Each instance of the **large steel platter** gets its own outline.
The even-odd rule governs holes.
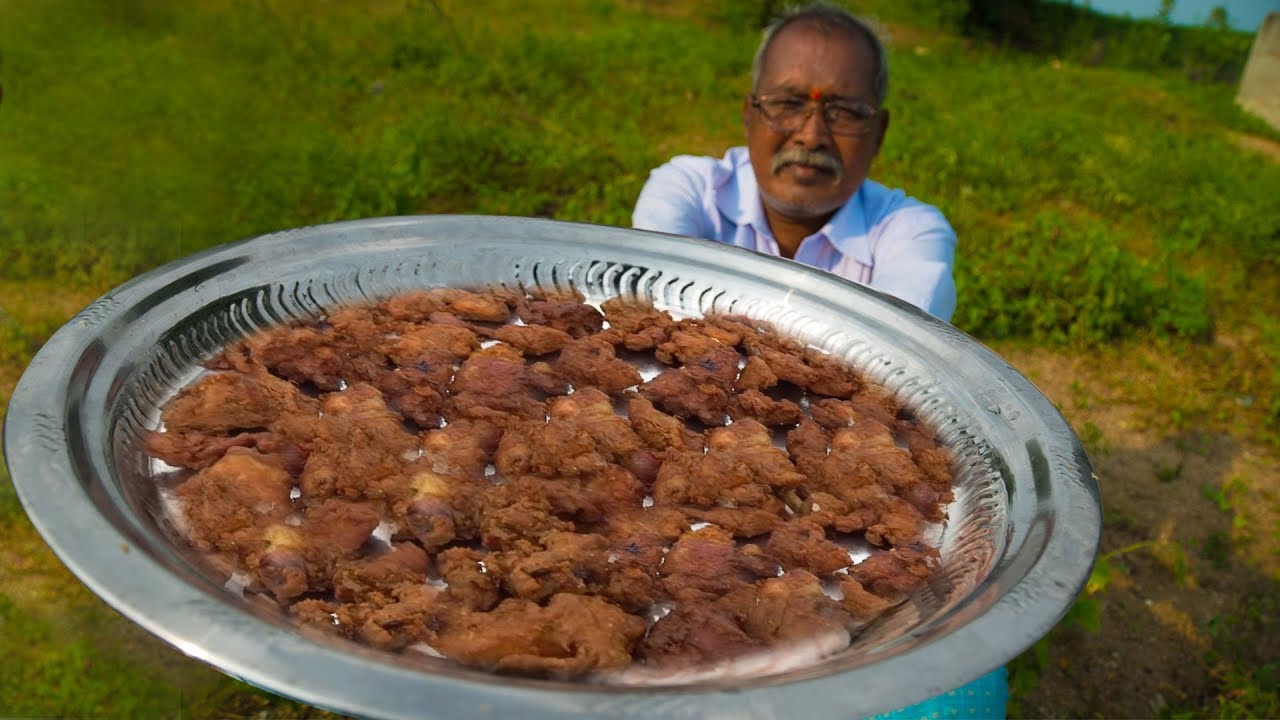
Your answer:
[[[4,451],[10,474],[27,513],[50,547],[87,586],[120,612],[187,654],[260,687],[316,706],[367,718],[557,717],[861,717],[887,711],[951,690],[1005,663],[1042,637],[1062,617],[1088,576],[1100,535],[1100,498],[1087,456],[1063,416],[1028,380],[974,339],[902,302],[792,262],[723,245],[636,230],[522,218],[474,216],[424,216],[365,220],[296,229],[210,249],[151,271],[105,294],[61,328],[39,352],[15,388],[4,426]],[[275,611],[232,592],[202,570],[172,531],[139,436],[157,423],[158,405],[197,372],[199,362],[232,340],[260,328],[321,314],[328,308],[424,287],[494,287],[575,290],[592,302],[619,295],[644,299],[679,316],[718,311],[749,315],[853,363],[892,390],[937,432],[958,458],[955,502],[938,534],[943,565],[925,589],[856,638],[851,647],[814,665],[769,675],[643,687],[499,677],[430,657],[406,658],[298,633]]]

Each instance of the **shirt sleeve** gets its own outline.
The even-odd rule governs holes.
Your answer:
[[[705,225],[701,190],[708,180],[689,163],[677,158],[652,171],[637,200],[632,217],[632,227],[694,237],[704,237]]]
[[[957,296],[953,273],[957,237],[953,229],[939,211],[931,207],[923,206],[901,210],[887,222],[877,243],[870,287],[902,299],[945,321],[950,321],[956,306]]]

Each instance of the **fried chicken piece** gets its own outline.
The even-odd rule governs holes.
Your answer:
[[[769,532],[784,521],[777,511],[747,507],[723,507],[703,508],[691,507],[687,509],[689,517],[701,522],[707,522],[725,529],[736,537],[743,538],[757,537]]]
[[[780,380],[764,360],[757,356],[749,356],[741,369],[735,384],[735,388],[741,391],[748,390],[759,390],[776,386]]]
[[[490,612],[463,613],[449,619],[431,640],[431,645],[449,657],[480,668],[552,675],[558,677],[577,676],[594,671],[624,667],[631,662],[632,648],[645,633],[645,621],[600,598],[571,594],[558,594],[544,607],[530,601],[514,598],[506,599]]]
[[[867,540],[874,544],[897,544],[917,541],[923,534],[926,518],[916,506],[921,500],[916,494],[924,477],[907,452],[897,447],[887,428],[872,421],[864,421],[850,428],[841,428],[832,433],[832,452],[810,469],[807,486],[811,493],[825,493],[838,500],[842,507],[837,509],[832,502],[823,503],[826,512],[840,515],[820,522],[829,522],[841,532],[866,531]],[[912,498],[914,503],[898,495],[899,491]],[[793,433],[792,437],[798,443],[800,436]]]
[[[857,419],[868,419],[892,427],[897,417],[903,411],[900,403],[890,390],[882,386],[866,383],[847,401],[853,406]]]
[[[850,616],[854,621],[854,628],[864,626],[877,618],[895,604],[884,598],[868,592],[858,580],[846,576],[838,578],[837,586],[841,594],[840,605]]]
[[[724,313],[709,313],[701,319],[704,324],[722,332],[728,333],[730,337],[738,338],[732,343],[746,347],[760,343],[762,336],[781,339],[774,327],[770,322],[753,318],[745,315]]]
[[[805,418],[804,411],[796,404],[788,400],[776,400],[755,389],[747,389],[734,396],[730,414],[735,420],[749,418],[768,426],[796,425]]]
[[[331,499],[306,509],[300,524],[278,523],[265,529],[266,547],[260,551],[248,553],[245,559],[246,564],[278,600],[284,601],[308,591],[325,591],[330,589],[334,569],[339,562],[352,559],[368,540],[380,521],[379,513],[368,504]]]
[[[701,453],[705,447],[705,440],[702,434],[693,432],[679,419],[658,410],[651,401],[641,395],[629,394],[627,401],[627,412],[632,428],[643,443],[653,450],[658,451],[673,449]]]
[[[542,496],[520,498],[514,502],[487,505],[480,516],[478,530],[479,540],[484,547],[491,550],[499,550],[517,547],[522,542],[540,543],[547,534],[557,531],[573,531],[574,523],[556,517],[549,502]]]
[[[787,453],[797,469],[808,478],[813,478],[819,474],[827,458],[830,444],[830,437],[815,421],[803,420],[796,428],[788,432],[786,439]]]
[[[618,296],[605,301],[600,305],[611,331],[621,336],[621,344],[627,349],[633,351],[650,350],[667,341],[675,325],[675,321],[667,312],[657,309],[650,305],[624,300]]]
[[[377,307],[372,305],[352,305],[335,308],[329,311],[320,326],[330,329],[334,342],[355,354],[374,347],[390,332],[398,332],[406,326],[402,323],[396,322]]]
[[[681,418],[695,418],[707,425],[724,425],[732,402],[732,386],[737,374],[740,355],[731,347],[714,342],[697,345],[695,349],[706,351],[692,358],[692,362],[682,367],[665,371],[639,387],[640,394],[666,412]]]
[[[853,562],[847,550],[828,539],[822,526],[814,521],[801,517],[775,525],[763,548],[765,553],[790,570],[803,569],[815,575],[828,575],[838,570],[850,566]]]
[[[781,568],[756,546],[751,544],[740,546],[728,532],[710,525],[698,530],[684,533],[671,547],[659,569],[663,587],[669,595],[679,602],[707,601],[754,582],[757,578],[775,576]]]
[[[301,530],[294,525],[281,523],[264,529],[263,536],[265,547],[249,553],[246,562],[256,578],[278,601],[285,602],[307,592],[310,588],[313,575],[310,570]]]
[[[567,396],[554,398],[549,404],[551,417],[547,423],[530,422],[515,424],[508,428],[498,445],[494,461],[499,473],[508,478],[531,474],[546,477],[569,477],[591,473],[600,473],[613,463],[628,463],[642,448],[640,440],[625,419],[615,414],[612,401],[606,394],[594,388],[586,388]]]
[[[730,389],[738,375],[743,358],[732,346],[716,344],[706,346],[706,351],[685,355],[688,359],[683,368],[698,383],[713,382]]]
[[[449,299],[448,306],[449,311],[466,320],[500,323],[504,323],[510,318],[511,310],[506,299],[491,293],[476,293],[463,291],[454,295]]]
[[[489,568],[488,560],[492,555],[484,551],[456,545],[442,551],[434,558],[438,573],[447,584],[446,593],[462,607],[470,610],[487,611],[495,607],[502,597],[499,576]]]
[[[545,325],[567,333],[574,338],[582,338],[598,332],[603,328],[604,317],[599,310],[585,303],[579,298],[549,298],[547,299],[526,299],[519,302],[516,307],[516,313],[521,320],[530,325]]]
[[[207,468],[193,475],[175,488],[184,536],[199,550],[241,553],[266,546],[263,534],[266,528],[282,522],[292,511],[290,495],[295,480],[282,468],[278,459],[263,455],[251,448],[230,448],[223,457]]]
[[[297,387],[268,373],[262,366],[256,366],[252,373],[220,373],[207,375],[183,389],[161,409],[165,430],[181,433],[197,432],[214,435],[269,427],[278,416],[287,413],[316,415],[318,410],[316,402],[302,394]]]
[[[784,452],[772,444],[772,438],[766,428],[753,420],[745,419],[724,428],[714,428],[709,433],[709,448],[706,455],[681,454],[664,463],[653,486],[653,496],[656,503],[664,505],[681,505],[776,508],[780,510],[781,503],[773,494],[774,490],[795,487],[806,481]]]
[[[761,345],[751,349],[751,352],[765,363],[779,381],[784,381],[805,389],[809,388],[815,378],[815,371],[804,360],[803,356]]]
[[[540,421],[546,417],[546,409],[543,400],[547,387],[545,381],[526,365],[518,352],[506,346],[496,345],[475,352],[459,367],[452,381],[452,408],[463,417],[503,422],[510,417],[525,418]]]
[[[726,349],[731,350],[736,358],[737,354],[733,347],[736,341],[730,342],[705,332],[714,328],[697,324],[693,324],[689,321],[682,321],[670,335],[669,339],[655,348],[654,355],[661,362],[673,366],[694,364],[703,358],[723,353]],[[723,380],[736,378],[737,370],[735,358],[734,365],[734,378],[719,378]]]
[[[826,429],[830,430],[852,426],[857,416],[855,409],[849,402],[833,398],[814,398],[809,403],[810,417],[819,425]]]
[[[812,348],[805,348],[804,359],[813,372],[813,377],[806,389],[815,393],[842,398],[847,398],[859,392],[866,384],[858,371],[838,358]]]
[[[506,590],[513,596],[541,603],[558,593],[597,594],[611,572],[611,548],[608,539],[601,535],[566,532],[551,532],[545,538],[545,546],[527,552],[520,550],[491,553],[491,563]]]
[[[639,387],[639,392],[644,398],[671,415],[685,419],[694,418],[709,426],[724,425],[728,417],[731,397],[729,389],[720,384],[712,382],[698,383],[695,377],[682,368],[666,370]]]
[[[574,341],[573,337],[562,330],[542,325],[503,325],[495,329],[480,331],[487,337],[501,342],[515,348],[526,357],[545,355],[559,351]]]
[[[422,548],[411,542],[394,543],[391,549],[378,555],[336,562],[333,578],[333,589],[336,599],[345,602],[357,602],[374,592],[388,595],[398,586],[409,583],[420,584],[426,581],[429,562],[429,558]]]
[[[445,289],[433,289],[431,290],[417,290],[398,293],[378,303],[378,307],[388,314],[392,318],[410,322],[425,322],[434,313],[447,310],[448,306],[447,293],[453,292]]]
[[[403,584],[394,589],[395,601],[388,604],[364,608],[365,612],[346,617],[345,622],[355,626],[355,638],[373,647],[388,650],[401,650],[412,644],[423,643],[431,637],[430,628],[440,626],[444,619],[456,611],[441,599],[445,595],[435,588],[418,584]]]
[[[938,554],[936,549],[917,543],[874,553],[850,568],[849,577],[859,583],[872,594],[893,602],[899,601],[924,582],[938,564]]]
[[[382,343],[379,349],[401,367],[411,367],[421,361],[425,363],[439,363],[442,356],[458,360],[464,359],[481,346],[477,334],[467,327],[445,324],[424,324],[414,326],[393,339]]]
[[[377,389],[386,399],[389,408],[421,427],[436,427],[441,423],[446,402],[447,387],[453,373],[453,357],[443,352],[433,352],[419,358],[411,365],[394,368],[368,366],[357,373],[360,378]]]
[[[644,488],[635,476],[617,465],[607,465],[598,471],[557,478],[547,478],[531,475],[509,478],[502,488],[490,493],[491,497],[504,496],[516,501],[520,498],[532,498],[549,508],[549,512],[559,518],[588,523],[602,522],[614,513],[641,507],[644,495]]]
[[[610,394],[616,394],[628,388],[641,384],[643,380],[638,370],[625,360],[617,358],[613,345],[597,336],[588,336],[576,340],[564,347],[554,365],[555,370],[566,378],[579,390],[594,388]]]
[[[548,566],[569,569],[574,577],[580,579],[587,593],[597,595],[630,612],[644,612],[655,600],[658,592],[657,569],[662,561],[660,546],[656,558],[653,553],[653,547],[641,548],[635,539],[622,543],[594,534],[556,534],[549,536],[546,550],[531,555],[515,567],[528,578],[541,581]],[[576,584],[570,580],[565,587],[571,587]]]
[[[729,609],[712,602],[678,602],[671,611],[654,623],[636,651],[636,656],[650,666],[671,670],[709,664],[764,649],[765,645],[747,634]]]
[[[406,430],[400,417],[390,410],[380,393],[370,385],[357,384],[341,392],[327,394],[322,400],[323,416],[307,426],[313,437],[306,443],[310,452],[299,481],[305,503],[314,503],[330,497],[359,498],[380,498],[390,494],[387,485],[395,483],[405,463],[415,459],[419,453],[417,436]]]
[[[479,509],[484,493],[489,486],[487,482],[473,476],[441,474],[434,471],[428,462],[419,461],[407,467],[403,476],[403,485],[397,489],[392,507],[394,516],[401,528],[429,551],[435,551],[457,540],[474,538],[477,532]]]
[[[285,379],[300,384],[312,384],[322,391],[334,391],[340,389],[351,372],[351,366],[346,349],[337,343],[333,334],[328,328],[323,329],[312,326],[280,326],[248,337],[225,350],[213,367],[233,368],[244,371],[256,364],[261,364]]]
[[[839,532],[864,532],[866,540],[873,545],[884,546],[918,542],[922,538],[927,520],[912,503],[891,493],[882,486],[873,484],[844,490],[837,501],[845,506],[846,510],[836,516],[829,524]],[[833,506],[837,503],[827,503],[823,507]]]
[[[476,477],[483,476],[488,466],[492,461],[504,431],[500,425],[482,420],[472,420],[463,418],[452,422],[443,428],[429,431],[422,435],[423,461],[429,464],[433,472]]]
[[[655,570],[662,561],[667,545],[689,531],[690,520],[682,509],[655,506],[620,511],[610,515],[603,525],[584,524],[581,529],[604,534],[609,537],[613,545],[634,556],[646,558],[645,565]]]
[[[378,306],[392,318],[413,322],[429,321],[434,313],[448,312],[469,320],[493,322],[504,322],[510,317],[510,309],[504,298],[492,293],[478,293],[452,288],[435,288],[433,289],[400,293],[381,302]]]
[[[825,428],[830,430],[852,426],[860,422],[869,422],[891,427],[895,427],[898,408],[896,402],[886,391],[882,391],[871,385],[867,385],[849,400],[844,400],[833,398],[815,398],[810,401],[810,413],[812,418]]]
[[[302,629],[334,634],[364,643],[375,648],[398,651],[411,644],[424,642],[430,634],[429,628],[440,626],[443,619],[457,612],[444,599],[444,594],[438,589],[421,584],[405,583],[393,589],[389,598],[377,594],[374,601],[350,603],[340,603],[311,598],[300,600],[289,607],[290,618]]]
[[[209,467],[215,463],[232,447],[241,447],[255,449],[266,455],[279,455],[284,462],[284,469],[291,474],[299,473],[306,458],[306,451],[287,439],[270,432],[246,432],[228,436],[220,435],[210,435],[200,432],[147,432],[144,437],[144,446],[147,454],[175,467],[199,470]]]
[[[944,506],[953,500],[952,484],[954,456],[950,449],[938,444],[931,433],[913,423],[899,423],[901,431],[913,460],[924,475],[924,482],[913,484],[900,494],[932,521],[938,522],[945,518]]]
[[[652,327],[670,328],[675,326],[675,321],[668,312],[658,309],[651,304],[625,299],[621,297],[613,297],[602,302],[600,308],[610,327],[627,334],[634,334]]]
[[[839,429],[832,433],[832,457],[852,456],[856,462],[866,464],[874,474],[874,481],[895,490],[908,488],[927,479],[908,451],[898,447],[890,428],[870,420],[863,420],[852,427]]]
[[[820,643],[831,651],[846,647],[851,639],[848,628],[849,619],[841,605],[826,594],[818,577],[801,569],[791,569],[783,576],[763,579],[757,584],[754,602],[746,606],[742,626],[749,636],[767,645],[779,646],[794,643]]]

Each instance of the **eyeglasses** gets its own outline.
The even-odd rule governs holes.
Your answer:
[[[825,99],[815,100],[801,96],[761,96],[751,95],[751,104],[761,115],[768,126],[776,132],[788,133],[797,131],[805,124],[816,106],[820,107],[827,127],[833,134],[846,135],[863,135],[873,130],[873,121],[879,109],[869,104],[855,100],[843,99]]]

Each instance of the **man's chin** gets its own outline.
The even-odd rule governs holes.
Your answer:
[[[828,217],[839,209],[848,199],[800,197],[779,197],[761,190],[762,203],[769,209],[784,216],[799,219],[807,219]]]

